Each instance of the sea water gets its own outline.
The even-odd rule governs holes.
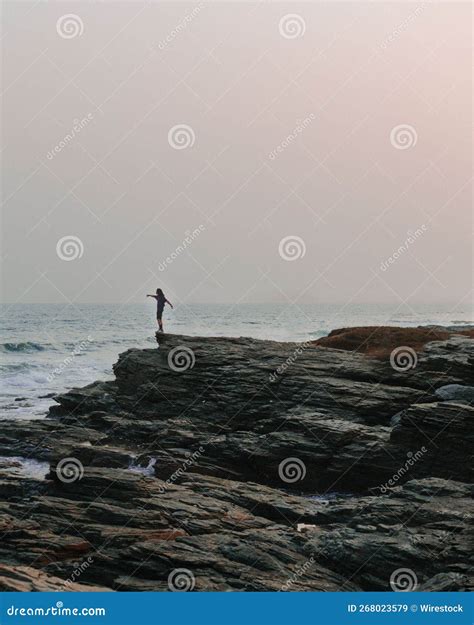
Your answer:
[[[120,353],[130,348],[155,348],[156,315],[155,304],[151,299],[142,304],[92,304],[82,305],[4,304],[1,311],[0,360],[1,378],[0,405],[2,418],[43,418],[54,401],[50,395],[88,384],[99,379],[113,379],[112,366]],[[433,305],[418,306],[416,312],[409,308],[376,304],[366,305],[216,304],[187,304],[164,309],[165,332],[204,336],[245,336],[269,340],[302,342],[318,338],[339,327],[371,325],[415,326],[420,325],[459,325],[472,323],[472,315],[468,308]]]

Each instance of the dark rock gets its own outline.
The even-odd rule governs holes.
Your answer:
[[[474,386],[470,386],[455,384],[450,385],[443,386],[436,389],[435,394],[443,401],[453,401],[459,403],[465,403],[474,407]]]
[[[448,327],[436,326],[402,327],[394,326],[364,326],[362,327],[335,329],[329,335],[313,341],[313,345],[361,353],[383,360],[388,360],[393,350],[402,346],[408,346],[416,353],[423,351],[426,345],[435,341],[445,341],[456,335],[470,338],[474,338],[474,326],[452,326]]]
[[[193,590],[390,590],[390,574],[400,568],[412,568],[420,590],[468,590],[471,556],[468,538],[474,407],[459,402],[459,385],[465,390],[472,380],[474,342],[464,336],[450,336],[421,346],[414,369],[403,371],[394,369],[386,358],[374,359],[354,351],[240,338],[211,338],[159,335],[159,349],[127,350],[114,366],[116,381],[95,383],[57,396],[49,417],[42,421],[2,421],[0,477],[0,529],[2,533],[0,587],[9,590],[61,589],[72,577],[76,590],[168,590],[174,569],[188,569],[193,577],[184,581]],[[45,478],[20,472],[11,457],[30,457],[51,463]],[[72,460],[76,472],[64,473],[64,463]],[[184,347],[179,361],[170,360]]]
[[[431,404],[414,404],[401,413],[398,423],[393,427],[390,438],[390,442],[395,445],[407,449],[418,456],[410,471],[412,476],[429,475],[440,477],[448,477],[458,480],[468,482],[472,481],[472,451],[474,447],[474,407],[462,404],[438,402]]]
[[[97,591],[109,591],[104,587],[96,587],[73,582],[67,583],[63,579],[49,575],[41,570],[26,566],[9,567],[0,563],[0,591],[27,592],[46,592],[69,591],[73,592],[86,591],[90,592]]]
[[[408,568],[413,572],[417,587],[412,590],[419,590],[418,585],[425,585],[427,589],[439,587],[434,581],[435,576],[442,575],[444,580],[449,579],[449,590],[466,590],[473,580],[469,578],[469,568],[472,561],[469,532],[472,509],[470,499],[472,490],[465,485],[450,481],[429,479],[419,481],[415,480],[393,490],[388,497],[371,498],[355,506],[352,501],[332,507],[334,523],[326,525],[308,540],[307,551],[319,553],[324,564],[362,587],[383,591],[391,590],[390,577],[393,572],[401,568]],[[367,519],[372,520],[372,525],[367,525]]]

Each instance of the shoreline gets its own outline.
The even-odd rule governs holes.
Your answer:
[[[125,330],[123,338],[100,337],[89,327],[84,331],[79,326],[74,335],[63,336],[60,331],[56,346],[49,341],[44,343],[39,336],[29,333],[25,336],[10,336],[1,346],[4,363],[2,369],[5,376],[1,400],[2,418],[43,418],[47,415],[50,403],[49,399],[72,388],[89,384],[98,379],[113,379],[112,366],[119,352],[136,343],[138,348],[145,348],[154,344],[154,339],[149,334],[150,327],[138,329],[137,337],[128,337],[125,328],[119,327],[117,337]],[[338,348],[350,349],[350,345],[325,343],[325,339],[342,330],[331,330],[308,332],[306,336],[291,339],[274,336],[267,337],[258,336],[258,331],[249,336],[242,326],[239,331],[234,333],[221,331],[211,335],[189,332],[189,336],[197,336],[235,338],[241,337],[287,343],[305,343],[313,342]],[[420,324],[416,326],[382,326],[383,328],[401,331],[434,330],[465,331],[474,329],[474,325],[466,322],[461,325]],[[366,328],[362,323],[349,326],[353,330]],[[409,337],[401,341],[405,344],[411,344]],[[376,325],[367,327],[368,329],[381,327]],[[38,384],[43,388],[38,393]]]
[[[5,521],[0,590],[51,589],[89,590],[99,587],[111,590],[168,590],[167,579],[171,571],[185,565],[193,574],[196,590],[388,590],[391,570],[413,566],[420,590],[465,590],[473,585],[468,576],[469,462],[472,446],[474,340],[454,333],[443,340],[425,343],[412,362],[372,358],[361,353],[311,344],[295,355],[298,344],[245,338],[158,335],[159,349],[128,349],[114,365],[115,380],[95,383],[60,394],[44,420],[5,420],[0,447],[0,473]],[[34,476],[11,464],[28,457],[40,463]],[[287,588],[296,567],[302,567],[316,553],[310,568]],[[93,561],[71,580],[72,571],[87,557]],[[366,562],[367,552],[375,556]]]

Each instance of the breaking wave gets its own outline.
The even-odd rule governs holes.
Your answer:
[[[26,342],[14,343],[9,342],[0,344],[0,352],[14,352],[31,353],[40,351],[44,351],[46,349],[52,346],[42,345],[37,343],[31,342]]]

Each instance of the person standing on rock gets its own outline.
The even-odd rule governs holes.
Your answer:
[[[173,310],[173,305],[166,298],[161,288],[157,288],[156,295],[151,294],[147,294],[147,297],[151,297],[156,299],[157,303],[157,322],[159,327],[159,331],[163,333],[163,325],[162,318],[164,307],[167,302]]]

